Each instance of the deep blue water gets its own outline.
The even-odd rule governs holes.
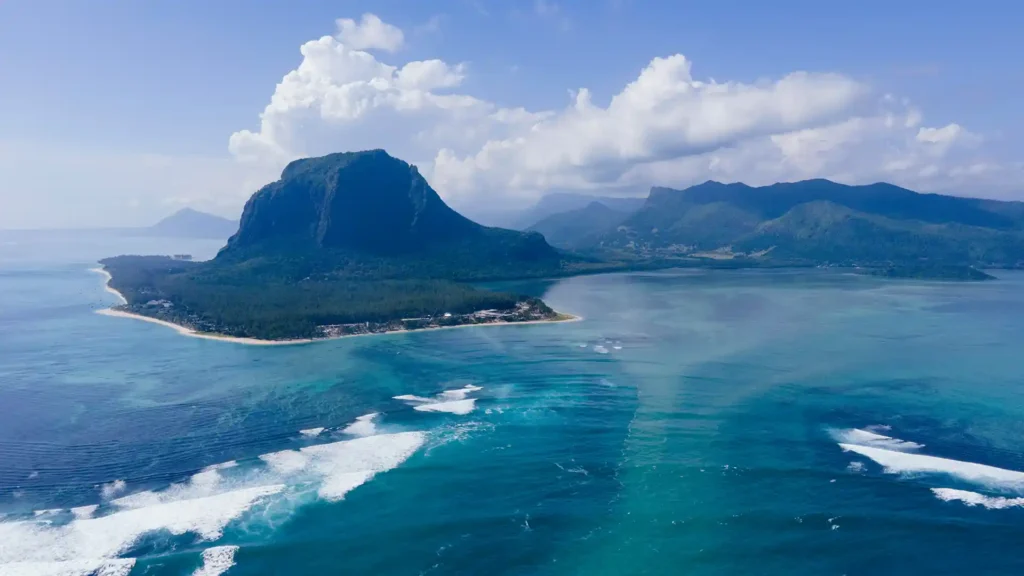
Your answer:
[[[473,328],[347,339],[296,346],[260,347],[189,338],[152,324],[94,314],[115,301],[92,268],[99,257],[125,252],[214,254],[217,243],[137,239],[3,237],[0,247],[0,574],[219,574],[1021,574],[1024,564],[1024,408],[1024,274],[1000,272],[996,283],[970,284],[886,281],[827,271],[737,272],[685,271],[608,275],[516,284],[517,289],[541,294],[554,308],[585,317],[577,323]]]

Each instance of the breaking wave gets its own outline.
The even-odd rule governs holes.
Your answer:
[[[949,488],[932,488],[932,492],[941,500],[949,502],[955,501],[959,501],[970,507],[979,506],[989,509],[1003,509],[1015,507],[1024,507],[1024,497],[1011,498],[994,496],[988,496],[974,492]]]
[[[318,498],[335,502],[379,473],[398,467],[424,444],[426,436],[422,431],[368,436],[264,454],[256,461],[240,465],[233,461],[207,467],[183,481],[159,490],[144,490],[112,499],[103,504],[79,507],[71,510],[40,510],[29,519],[0,522],[0,573],[30,576],[52,575],[70,576],[105,575],[128,575],[136,561],[126,557],[145,535],[163,532],[175,537],[192,536],[197,542],[214,542],[221,538],[227,526],[258,506],[270,506],[275,502],[307,502]],[[203,567],[194,573],[203,576],[217,576],[231,567],[236,546],[220,546],[203,551]],[[128,487],[123,480],[112,483],[120,492]],[[372,424],[365,416],[360,422]]]
[[[882,466],[884,472],[891,474],[912,475],[942,475],[968,483],[998,491],[1024,493],[1024,472],[996,467],[989,465],[922,454],[909,451],[920,449],[923,445],[859,429],[830,431],[842,450],[863,456]],[[944,501],[959,501],[968,506],[979,506],[990,509],[1001,509],[1015,507],[1024,507],[1024,498],[1018,497],[992,496],[966,490],[950,488],[930,488],[937,498]],[[858,472],[863,471],[863,464],[852,461],[847,469]]]
[[[840,443],[851,444],[881,448],[899,451],[910,451],[919,449],[924,447],[924,445],[879,434],[868,430],[855,428],[851,429],[834,429],[830,431],[831,435]]]
[[[192,576],[220,576],[234,565],[234,556],[239,546],[220,546],[206,549],[202,552],[203,565],[194,572]]]
[[[467,397],[470,393],[482,390],[482,387],[470,384],[461,388],[443,391],[434,398],[428,398],[412,395],[405,395],[395,396],[394,399],[403,401],[412,406],[416,411],[449,413],[459,415],[465,415],[474,412],[476,399]]]
[[[943,474],[955,477],[968,482],[991,487],[1020,490],[1024,488],[1024,472],[1009,470],[987,465],[919,454],[902,452],[863,445],[840,443],[839,446],[845,451],[857,453],[870,459],[882,466],[886,472],[897,474]]]
[[[471,413],[475,408],[475,399],[466,399],[462,400],[434,403],[422,404],[414,407],[414,410],[430,412],[442,412],[460,415],[465,415]]]
[[[377,433],[377,428],[374,422],[379,413],[370,413],[365,415],[357,417],[356,421],[346,427],[341,432],[356,436],[369,436]]]

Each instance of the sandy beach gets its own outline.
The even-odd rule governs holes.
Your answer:
[[[582,317],[567,314],[559,313],[563,318],[548,320],[535,320],[519,322],[498,322],[434,327],[411,330],[401,330],[345,335],[326,338],[275,340],[267,340],[243,337],[235,337],[224,335],[199,332],[174,323],[142,315],[111,308],[96,310],[99,315],[145,321],[173,329],[182,335],[196,338],[221,341],[247,345],[270,346],[307,344],[345,338],[416,332],[460,328],[498,326],[507,326],[571,322],[582,321]],[[105,270],[101,268],[93,268],[89,270],[105,276],[104,289],[108,292],[117,296],[123,305],[128,302],[121,293],[109,286],[111,275]]]
[[[122,304],[127,304],[127,301],[121,293],[109,286],[109,281],[113,278],[104,268],[91,268],[89,271],[100,274],[100,275],[104,276],[104,290],[118,297]]]

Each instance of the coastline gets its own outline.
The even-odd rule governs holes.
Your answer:
[[[582,317],[569,314],[557,313],[561,317],[548,320],[533,320],[518,322],[494,322],[413,329],[407,329],[344,335],[321,338],[278,340],[267,340],[245,337],[236,337],[218,334],[198,332],[178,324],[142,315],[109,308],[96,310],[97,314],[106,316],[139,320],[156,324],[173,329],[183,336],[248,345],[267,346],[294,345],[307,344],[347,338],[377,336],[393,334],[425,332],[449,329],[477,327],[500,326],[508,326],[573,322],[582,321]]]
[[[110,308],[105,308],[94,311],[99,315],[139,320],[174,329],[180,335],[203,339],[220,341],[246,345],[269,346],[308,344],[345,338],[431,331],[436,330],[471,327],[504,326],[574,322],[584,320],[579,316],[556,312],[556,318],[551,319],[516,322],[494,322],[422,328],[411,330],[407,329],[335,336],[322,338],[292,339],[284,340],[268,340],[245,337],[236,337],[219,334],[199,332],[175,323],[143,315]],[[112,276],[103,268],[90,268],[91,272],[99,273],[105,277],[104,290],[118,297],[122,304],[127,304],[127,301],[121,293],[108,285]]]
[[[103,268],[98,267],[94,268],[90,268],[89,271],[100,274],[100,275],[104,276],[104,290],[116,296],[120,300],[122,304],[127,304],[127,300],[120,292],[110,286],[109,283],[112,278],[111,274]]]

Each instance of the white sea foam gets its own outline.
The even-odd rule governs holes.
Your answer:
[[[94,505],[72,509],[76,517],[64,525],[55,525],[47,519],[0,523],[0,574],[83,576],[128,574],[133,560],[117,558],[130,551],[143,535],[160,531],[176,535],[192,534],[202,541],[213,541],[219,538],[227,525],[264,500],[287,490],[305,491],[315,489],[320,498],[338,500],[377,474],[398,466],[421,447],[425,440],[423,432],[378,435],[266,454],[260,457],[265,465],[226,476],[221,472],[238,464],[232,462],[206,467],[186,481],[170,485],[164,489],[133,493],[108,501],[115,511],[104,516],[91,517],[98,508]],[[220,570],[198,574],[219,574],[231,566],[223,563],[228,553],[221,550],[213,563],[204,556],[204,566]],[[55,511],[40,511],[37,515],[47,514]]]
[[[234,556],[238,549],[238,546],[221,546],[205,549],[202,554],[203,565],[194,572],[192,576],[220,576],[234,565]]]
[[[954,501],[959,501],[970,507],[980,506],[990,509],[1003,509],[1015,507],[1024,507],[1024,497],[1010,498],[988,496],[974,492],[948,488],[932,488],[932,492],[941,500],[949,502]]]
[[[225,526],[267,496],[281,492],[285,487],[279,484],[237,490],[200,498],[165,502],[139,508],[129,508],[101,517],[74,520],[64,525],[58,526],[33,521],[0,523],[0,573],[7,574],[32,562],[38,567],[62,563],[69,568],[63,572],[28,572],[24,573],[89,574],[108,564],[117,567],[116,557],[125,552],[144,534],[164,530],[173,535],[194,534],[203,540],[214,540],[220,537]],[[85,567],[87,561],[92,563],[90,570],[75,572],[76,562]]]
[[[71,513],[78,519],[86,519],[91,518],[93,514],[99,506],[97,505],[89,505],[85,506],[77,507],[70,509]]]
[[[462,400],[469,396],[469,393],[478,392],[483,389],[481,386],[475,386],[472,384],[467,384],[463,387],[449,390],[445,390],[440,394],[440,398],[447,400]]]
[[[394,399],[407,402],[419,402],[428,403],[434,401],[431,399],[413,395],[399,395],[392,398]]]
[[[223,470],[237,467],[238,463],[234,460],[230,460],[225,462],[213,464],[203,468],[203,472],[214,470]]]
[[[1018,489],[1024,489],[1024,472],[1009,470],[981,464],[875,447],[844,443],[838,444],[843,450],[857,453],[870,459],[883,466],[886,472],[899,474],[926,473],[946,474],[970,482],[982,485]]]
[[[617,350],[621,350],[622,348],[622,346],[620,345],[617,345],[613,346],[613,349]]]
[[[416,405],[413,410],[429,412],[442,412],[460,415],[465,415],[471,413],[475,408],[475,399],[458,400]]]
[[[207,497],[228,490],[221,486],[221,476],[219,471],[224,468],[207,467],[191,477],[188,481],[174,484],[160,491],[144,491],[131,494],[112,500],[111,503],[121,508],[132,508],[136,509],[184,500]]]
[[[308,463],[308,458],[299,451],[295,450],[285,450],[261,455],[259,458],[269,466],[274,471],[279,474],[286,475],[294,474],[304,469]]]
[[[864,463],[857,461],[851,461],[847,467],[847,470],[853,473],[861,473],[864,469]]]
[[[300,434],[307,437],[316,437],[320,435],[325,429],[324,427],[317,427],[308,429],[300,430]]]
[[[319,495],[328,500],[339,500],[348,492],[369,480],[376,474],[398,466],[422,446],[426,436],[421,432],[405,432],[372,436],[345,441],[306,447],[299,450],[288,450],[267,454],[260,457],[271,469],[280,474],[291,475],[302,473],[319,477],[320,481]]]
[[[374,421],[379,413],[370,413],[357,417],[355,421],[342,430],[342,432],[348,434],[356,436],[370,436],[377,433],[377,429]]]
[[[34,511],[34,516],[38,516],[55,514],[61,512],[61,509],[57,508],[58,509],[47,509]]]
[[[4,576],[128,576],[135,564],[135,559],[129,558],[125,559],[111,559],[77,560],[62,562],[23,562],[1,565]]]
[[[439,398],[447,401],[454,400],[461,400],[466,398],[469,393],[482,390],[482,387],[476,386],[470,384],[458,389],[448,390],[442,392],[439,396]]]
[[[410,395],[395,396],[395,399],[402,400],[412,405],[414,410],[428,412],[441,412],[462,415],[470,414],[475,408],[476,399],[466,398],[470,393],[482,390],[482,387],[469,384],[461,388],[443,391],[433,399]]]
[[[103,498],[108,500],[121,493],[126,489],[126,482],[122,478],[101,486],[101,495]]]
[[[607,348],[602,345],[594,345],[593,348],[594,351],[600,354],[608,354],[609,352]]]
[[[830,431],[831,435],[840,443],[853,444],[887,449],[899,451],[907,451],[916,450],[924,447],[924,445],[880,434],[866,430],[853,428],[854,429],[835,429]]]

